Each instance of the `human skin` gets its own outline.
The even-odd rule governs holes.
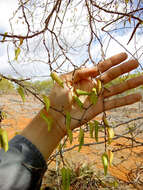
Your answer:
[[[72,118],[71,123],[71,129],[74,129],[80,126],[89,121],[104,111],[123,106],[132,104],[141,100],[141,94],[137,93],[126,96],[120,98],[116,98],[108,99],[108,98],[113,96],[119,94],[143,84],[143,76],[136,77],[128,80],[124,82],[110,87],[109,89],[103,88],[101,93],[98,98],[96,105],[89,106],[92,105],[87,96],[82,100],[85,108],[89,108],[84,114],[85,109],[80,109],[76,102],[73,99],[73,90],[79,89],[90,92],[95,85],[93,78],[98,79],[103,82],[101,83],[104,85],[116,78],[137,68],[139,64],[137,60],[131,60],[124,62],[127,58],[127,53],[121,53],[111,57],[100,63],[96,66],[92,68],[85,68],[72,72],[62,75],[61,77],[64,82],[64,88],[55,83],[53,88],[50,93],[49,98],[51,106],[47,113],[44,107],[36,116],[26,128],[22,131],[21,135],[24,136],[34,144],[40,151],[43,155],[46,161],[57,146],[62,138],[67,134],[65,122],[65,114],[68,110]],[[44,111],[47,116],[52,118],[53,123],[50,131],[48,131],[47,123],[41,118],[40,113]]]

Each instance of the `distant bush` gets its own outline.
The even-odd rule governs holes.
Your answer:
[[[47,94],[49,94],[51,87],[52,89],[53,84],[52,80],[46,80],[42,81],[37,81],[33,82],[25,81],[24,80],[23,85],[27,88],[33,89],[31,90],[33,91],[39,94],[39,93],[44,94],[42,93]]]
[[[14,85],[12,84],[13,83],[8,80],[3,78],[1,79],[0,80],[0,93],[2,94],[3,93],[7,93],[14,92]]]

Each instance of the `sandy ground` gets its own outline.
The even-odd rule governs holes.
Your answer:
[[[7,118],[2,122],[2,126],[8,131],[9,140],[18,132],[19,133],[22,129],[26,127],[27,125],[36,114],[42,108],[42,104],[37,100],[31,96],[28,96],[26,102],[23,104],[19,95],[12,94],[14,95],[0,95],[0,108],[7,113]],[[109,168],[110,174],[121,180],[125,182],[134,181],[136,178],[137,170],[140,170],[140,174],[139,177],[143,183],[143,146],[141,146],[136,148],[124,149],[122,151],[118,151],[114,153],[114,157],[113,166]],[[94,166],[96,171],[101,171],[102,165],[101,160],[101,156],[104,151],[104,144],[100,144],[96,145],[84,146],[80,152],[77,151],[77,148],[71,150],[65,153],[64,154],[66,158],[69,162],[85,163],[89,163]],[[122,108],[116,109],[107,113],[110,123],[114,126],[117,124],[124,122],[130,119],[133,119],[139,117],[143,117],[143,103],[136,103],[136,104]],[[111,149],[114,150],[118,148],[124,148],[132,143],[130,140],[124,138],[120,138],[114,141],[111,145]],[[143,133],[140,132],[143,131],[143,119],[139,119],[139,120],[132,122],[132,125],[138,126],[138,131],[137,140],[143,142]],[[130,124],[121,126],[115,129],[115,134],[121,135],[120,134],[127,131],[128,127],[130,127],[131,123]],[[93,143],[96,141],[90,138],[88,133],[85,138],[85,143]],[[74,144],[68,146],[68,148],[72,146],[77,143],[77,132],[74,135]],[[55,167],[55,163],[48,167]],[[97,119],[101,120],[101,116],[98,116]],[[99,142],[103,140],[102,137]],[[141,189],[141,186],[138,187]]]

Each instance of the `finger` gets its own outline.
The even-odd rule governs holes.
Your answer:
[[[139,65],[138,61],[136,60],[129,60],[129,61],[122,64],[116,67],[109,70],[104,74],[100,77],[99,78],[103,83],[104,84],[105,84],[111,81],[121,75],[129,72],[133,70],[134,69],[136,69]]]
[[[104,98],[108,98],[108,97],[122,93],[130,89],[136,88],[137,87],[141,85],[143,85],[143,76],[138,76],[140,77],[136,77],[128,80],[120,84],[119,84],[112,86],[106,90],[105,88],[104,95],[103,93]]]
[[[137,93],[136,94],[132,94],[124,97],[113,99],[109,101],[105,102],[104,107],[105,111],[108,110],[119,107],[132,104],[141,100],[142,97],[141,94]]]
[[[101,62],[96,66],[92,68],[87,68],[75,71],[74,78],[74,82],[77,82],[83,79],[90,77],[95,77],[99,75],[101,71],[101,73],[102,73],[106,71],[112,67],[118,64],[119,64],[126,59],[127,59],[127,54],[125,53],[120,53],[118,54],[113,56],[109,58],[104,61]]]
[[[115,108],[123,106],[132,104],[141,100],[141,94],[137,94],[139,93],[135,94],[132,94],[124,97],[112,99],[113,100],[104,101],[103,103],[103,98],[101,97],[99,97],[99,100],[95,106],[91,106],[86,113],[83,119],[83,123],[84,123],[92,119],[96,116],[104,111],[105,111]]]

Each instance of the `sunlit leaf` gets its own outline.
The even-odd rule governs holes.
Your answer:
[[[97,81],[97,88],[96,88],[98,96],[101,92],[102,90],[102,83],[99,79],[95,80]]]
[[[7,152],[9,148],[8,139],[7,131],[1,128],[0,129],[0,141],[1,147],[5,150],[3,151]]]
[[[24,103],[25,101],[25,95],[24,88],[20,86],[17,88],[17,91],[21,97],[23,101]]]
[[[74,95],[73,97],[76,102],[81,109],[83,108],[83,104],[79,98],[77,97],[79,96]]]
[[[52,126],[53,121],[51,117],[49,115],[49,117],[44,114],[46,113],[42,112],[40,114],[41,118],[43,118],[43,120],[47,123],[48,129],[48,131],[50,131]]]
[[[103,121],[105,126],[109,127],[109,124],[105,115],[103,115]]]
[[[50,106],[50,100],[49,99],[46,95],[42,95],[44,103],[45,103],[46,110],[48,113]]]
[[[58,84],[63,88],[64,88],[64,83],[62,79],[58,76],[56,72],[51,72],[51,78]]]
[[[111,144],[112,140],[114,137],[114,129],[111,127],[107,127],[108,137],[108,143]]]
[[[6,112],[2,111],[1,114],[2,119],[6,119],[7,117],[7,116]]]
[[[79,95],[90,95],[92,93],[78,89],[76,89],[76,94]]]
[[[3,37],[2,42],[4,42],[7,34],[9,33],[5,32]]]
[[[15,49],[15,56],[14,60],[16,60],[16,62],[21,51],[22,50],[18,47],[19,48]]]
[[[108,157],[107,153],[104,153],[102,156],[102,161],[104,169],[104,175],[106,176],[107,175],[108,165]]]
[[[91,103],[95,105],[96,104],[98,100],[98,97],[93,91],[90,96],[90,99]]]

